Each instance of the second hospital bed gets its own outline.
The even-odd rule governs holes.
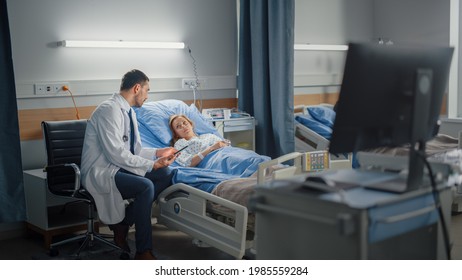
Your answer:
[[[204,243],[219,249],[239,259],[243,257],[253,234],[254,215],[250,215],[246,206],[255,185],[263,183],[267,179],[285,178],[301,172],[300,161],[300,153],[295,152],[267,161],[262,162],[258,160],[259,155],[239,148],[228,147],[217,151],[216,157],[222,156],[226,157],[229,153],[236,154],[242,154],[242,161],[237,168],[247,168],[243,173],[247,174],[252,171],[257,171],[251,176],[241,176],[234,174],[223,173],[195,167],[180,167],[175,165],[171,166],[178,169],[174,179],[175,184],[163,191],[158,198],[159,213],[158,222],[170,228],[181,231]],[[217,131],[209,121],[198,111],[194,105],[189,106],[179,100],[161,100],[163,101],[147,102],[140,108],[136,109],[140,135],[144,147],[165,147],[170,145],[171,134],[168,123],[170,116],[174,114],[183,114],[189,117],[194,123],[196,134],[211,133],[219,135]],[[281,164],[290,160],[295,164],[291,166]]]
[[[333,123],[336,115],[332,105],[328,104],[320,104],[322,105],[298,106],[295,110],[295,135],[296,151],[301,152],[309,152],[321,150],[327,151],[330,143],[330,138],[332,131]],[[462,137],[462,133],[459,133],[459,139],[442,133],[439,133],[431,140],[426,143],[426,152],[428,159],[448,163],[452,165],[456,165],[462,171],[462,155],[460,138]],[[391,162],[391,165],[396,164],[396,160],[400,157],[403,162],[403,158],[407,157],[409,150],[409,146],[403,146],[399,147],[385,147],[373,149],[360,153],[361,159],[355,157],[355,163],[354,167],[359,167],[359,165],[364,165],[371,169],[376,165],[387,164]],[[454,212],[462,212],[462,181],[462,175],[457,181],[455,186],[454,201],[452,207]],[[345,165],[336,159],[332,161],[335,164],[340,163],[344,169]]]
[[[294,130],[295,151],[303,153],[303,157],[302,161],[304,170],[309,170],[310,168],[306,166],[306,159],[310,157],[315,157],[322,153],[322,157],[325,157],[327,163],[324,169],[338,169],[351,168],[353,157],[351,154],[340,155],[336,155],[328,153],[328,150],[332,133],[332,129],[336,114],[331,104],[322,104],[318,105],[311,105],[309,106],[301,105],[294,108],[294,121],[295,125]]]

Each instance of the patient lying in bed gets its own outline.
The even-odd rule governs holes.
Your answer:
[[[214,134],[208,133],[200,135],[197,135],[194,130],[194,122],[186,116],[182,114],[180,115],[171,115],[169,122],[169,126],[173,136],[171,143],[171,145],[181,152],[176,161],[183,166],[196,166],[209,154],[221,148],[229,145],[229,142],[222,139]]]
[[[221,147],[212,151],[208,154],[204,152],[204,158],[195,164],[193,157],[198,158],[197,154],[200,148],[189,147],[182,151],[180,156],[183,160],[179,162],[175,162],[171,167],[179,169],[173,179],[173,183],[184,183],[210,193],[221,183],[233,179],[246,179],[256,172],[260,163],[271,159],[268,157],[259,155],[252,151],[226,145],[224,142],[219,144]],[[190,119],[194,126],[195,135],[208,135],[209,139],[209,145],[213,139],[223,141],[223,140],[209,120],[199,113],[197,109],[194,105],[188,106],[184,102],[177,100],[164,100],[153,102],[147,102],[140,108],[135,109],[139,125],[139,130],[143,145],[150,147],[162,147],[171,146],[174,135],[169,128],[169,120],[172,115],[184,115]],[[182,149],[178,145],[177,150]]]
[[[271,159],[269,157],[259,155],[252,151],[230,147],[230,142],[221,138],[214,134],[209,133],[197,135],[194,130],[194,122],[186,116],[182,115],[171,115],[169,125],[173,137],[171,143],[177,150],[181,152],[176,161],[180,166],[195,166],[229,174],[237,175],[240,177],[247,177],[253,174],[257,170],[260,163]]]

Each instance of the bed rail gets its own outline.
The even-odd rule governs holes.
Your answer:
[[[290,166],[273,171],[272,175],[272,179],[277,179],[290,177],[296,174],[301,173],[301,153],[297,152],[291,152],[293,153],[286,154],[272,160],[264,162],[259,165],[257,176],[257,183],[260,184],[264,183],[267,172],[269,167],[277,165],[286,162],[290,160],[294,160],[293,166]]]
[[[169,187],[159,195],[158,201],[160,209],[159,223],[163,224],[171,228],[176,229],[185,233],[227,253],[239,259],[244,256],[246,247],[246,235],[248,212],[246,207],[192,187],[182,183],[178,183]],[[230,209],[234,214],[234,225],[226,224],[207,215],[207,202],[209,201]]]

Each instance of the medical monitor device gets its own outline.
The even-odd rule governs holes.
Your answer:
[[[436,135],[443,97],[446,90],[453,49],[449,47],[408,47],[392,45],[360,44],[350,44],[345,63],[344,74],[337,106],[329,152],[334,154],[358,151],[385,146],[392,147],[410,143],[409,166],[407,181],[403,188],[396,191],[404,191],[418,188],[422,185],[425,150],[425,143]]]

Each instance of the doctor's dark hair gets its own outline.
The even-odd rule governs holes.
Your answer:
[[[122,79],[120,87],[120,91],[128,90],[137,84],[142,84],[142,86],[145,82],[149,81],[149,79],[142,71],[135,69],[133,69],[125,74]]]

